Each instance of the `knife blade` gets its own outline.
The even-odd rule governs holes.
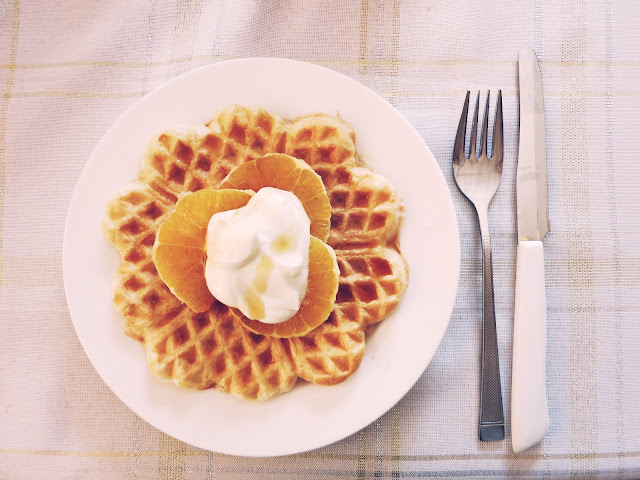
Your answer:
[[[512,445],[514,452],[522,451],[538,443],[548,432],[549,420],[546,390],[546,303],[544,275],[543,237],[549,232],[545,129],[542,85],[539,66],[535,54],[530,47],[522,47],[519,52],[520,116],[520,136],[516,179],[518,235],[513,344],[511,408]]]

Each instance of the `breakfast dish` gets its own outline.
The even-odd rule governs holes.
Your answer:
[[[396,109],[369,89],[340,73],[315,65],[290,60],[261,58],[218,62],[183,75],[163,85],[136,102],[106,132],[84,167],[70,202],[64,234],[63,259],[64,288],[72,323],[88,359],[110,390],[139,417],[166,434],[203,449],[230,455],[257,456],[287,455],[325,446],[355,433],[383,415],[404,396],[423,375],[442,340],[453,311],[459,277],[460,247],[456,215],[450,191],[437,161],[416,130]],[[210,389],[176,388],[172,382],[157,381],[147,365],[140,343],[123,334],[123,322],[130,333],[143,334],[147,306],[134,303],[141,313],[137,321],[127,320],[113,306],[114,280],[152,262],[152,257],[124,266],[119,252],[103,236],[105,208],[138,174],[150,140],[178,125],[205,125],[215,112],[222,112],[229,104],[260,105],[286,119],[302,118],[312,111],[343,115],[357,132],[357,157],[364,159],[371,170],[385,177],[399,193],[406,207],[400,239],[401,252],[410,267],[411,281],[388,321],[379,322],[374,334],[366,336],[366,348],[357,370],[344,381],[329,388],[298,380],[293,389],[266,402],[248,401]],[[154,189],[141,188],[141,197],[122,202],[119,208],[145,211],[145,197],[168,216],[174,205]],[[365,334],[356,321],[350,321],[332,330],[353,352]],[[309,366],[316,369],[315,352],[340,352],[328,342],[316,342],[316,347],[307,349]],[[140,280],[146,280],[138,292],[162,291],[162,283],[148,285],[152,270],[149,265]],[[137,220],[145,227],[159,220],[153,209]],[[153,245],[145,245],[139,233],[138,242],[152,253]],[[428,133],[428,123],[422,123],[422,136]],[[327,321],[318,329],[330,329]],[[220,172],[220,182],[229,173]],[[339,378],[330,372],[325,378]],[[303,365],[296,367],[303,376]]]
[[[404,210],[399,196],[388,181],[370,171],[357,155],[354,130],[341,118],[322,114],[308,115],[289,122],[261,108],[234,105],[226,108],[204,126],[168,130],[150,143],[137,179],[109,203],[104,223],[105,235],[121,255],[113,304],[126,320],[125,333],[144,344],[149,368],[159,378],[172,381],[180,386],[202,389],[213,388],[247,399],[265,400],[292,389],[298,376],[319,385],[334,385],[347,379],[359,367],[365,352],[365,331],[388,316],[398,304],[408,282],[408,266],[399,250],[399,229]],[[273,325],[248,316],[247,310],[217,301],[210,292],[212,281],[205,273],[207,226],[214,213],[241,209],[272,189],[290,191],[307,213],[311,237],[309,251],[308,288],[296,314],[286,321]],[[241,234],[234,243],[244,243]]]

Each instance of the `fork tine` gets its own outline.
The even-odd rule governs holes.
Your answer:
[[[483,122],[481,133],[480,152],[480,156],[488,154],[487,147],[488,124],[489,102],[490,97],[490,93],[488,90],[486,100],[484,113]]]
[[[473,160],[476,156],[477,131],[478,116],[479,110],[479,97],[480,93],[478,90],[475,107],[474,115],[473,119],[470,140],[471,144],[470,145],[470,151],[469,158]]]
[[[499,90],[496,108],[494,124],[494,129],[492,147],[492,158],[495,158],[498,162],[502,163],[503,155],[503,123],[502,100],[501,90]]]
[[[453,162],[456,163],[465,158],[465,139],[467,118],[470,92],[467,91],[462,113],[459,122],[459,124],[454,143],[453,156]]]

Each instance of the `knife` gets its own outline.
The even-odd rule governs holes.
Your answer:
[[[538,443],[548,431],[549,420],[546,391],[546,307],[543,246],[542,239],[549,230],[545,132],[542,84],[538,63],[534,52],[528,47],[522,47],[519,52],[520,116],[520,129],[517,171],[517,206],[518,238],[513,343],[511,408],[512,445],[514,452],[520,452]]]

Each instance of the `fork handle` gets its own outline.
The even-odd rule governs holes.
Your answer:
[[[492,264],[491,243],[489,235],[482,235],[483,257],[483,306],[482,329],[481,372],[481,396],[479,430],[480,441],[503,440],[505,436],[504,427],[504,419],[499,366],[493,284],[493,271]]]
[[[545,435],[549,427],[549,418],[546,394],[546,307],[543,245],[542,241],[519,241],[517,253],[513,345],[511,407],[511,430],[513,452],[520,452],[538,443]]]

